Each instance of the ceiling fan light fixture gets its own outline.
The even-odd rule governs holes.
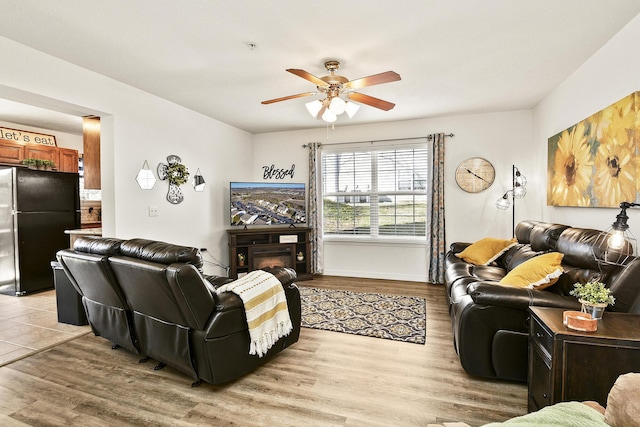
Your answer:
[[[265,105],[288,100],[317,95],[324,95],[325,99],[305,103],[306,107],[311,116],[317,119],[321,118],[326,122],[332,123],[336,121],[338,116],[346,111],[350,119],[353,117],[362,104],[385,111],[391,110],[396,104],[355,91],[367,87],[401,80],[400,75],[392,71],[384,72],[353,80],[348,79],[335,73],[340,65],[339,61],[332,60],[324,62],[325,67],[330,75],[318,77],[302,69],[288,68],[287,71],[312,83],[316,86],[316,92],[307,92],[261,101]],[[351,103],[346,100],[355,100],[358,104]]]
[[[317,116],[323,105],[321,100],[315,100],[304,104],[306,107],[309,113],[312,117],[317,118]]]
[[[352,102],[345,102],[345,110],[349,118],[352,118],[356,113],[360,107],[359,105]]]
[[[345,112],[346,106],[346,104],[344,100],[339,97],[334,97],[331,101],[329,107],[329,108],[335,115],[339,115]]]
[[[322,118],[325,122],[332,123],[336,121],[337,119],[337,117],[328,107],[323,114],[322,117]]]

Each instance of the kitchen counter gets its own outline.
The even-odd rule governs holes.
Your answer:
[[[75,241],[78,237],[85,236],[102,236],[102,227],[97,227],[95,228],[89,228],[75,229],[65,230],[65,234],[70,234],[70,247],[72,248]]]
[[[101,228],[101,222],[93,222],[91,223],[82,223],[81,226],[82,229],[86,229]]]

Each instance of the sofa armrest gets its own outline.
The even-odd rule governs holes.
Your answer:
[[[529,306],[535,306],[565,308],[570,309],[580,309],[580,304],[576,298],[568,296],[562,296],[549,291],[524,288],[519,288],[499,285],[493,282],[473,282],[466,287],[468,293],[476,304],[495,306],[499,306],[516,309],[527,310]]]
[[[450,245],[450,251],[455,254],[455,253],[459,253],[463,251],[466,248],[471,245],[471,243],[465,242],[455,242]]]
[[[204,335],[205,339],[213,339],[223,337],[241,331],[247,331],[247,326],[243,300],[239,296],[232,292],[228,291],[218,294],[214,291],[213,293],[216,306],[204,331]],[[301,302],[299,290],[294,281],[296,277],[295,270],[288,268],[278,268],[271,270],[264,270],[271,272],[281,282],[285,295],[292,322],[294,326],[295,342],[298,338],[301,321]]]
[[[295,282],[297,275],[295,270],[291,268],[285,267],[270,267],[261,269],[270,273],[276,277],[280,282],[286,290],[287,286]]]
[[[232,281],[234,280],[228,277],[212,275],[204,275],[205,280],[211,284],[216,288],[217,288],[223,285]]]

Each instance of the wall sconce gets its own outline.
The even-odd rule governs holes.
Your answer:
[[[512,169],[512,188],[506,192],[504,194],[501,198],[496,201],[496,207],[502,210],[506,210],[512,207],[512,237],[515,237],[515,200],[524,198],[526,194],[526,186],[527,180],[525,176],[521,174],[519,170],[513,164]],[[509,198],[509,194],[511,194],[511,201]]]
[[[598,236],[596,245],[594,245],[594,256],[597,262],[612,265],[626,265],[627,261],[637,254],[637,242],[633,234],[629,231],[628,218],[626,211],[628,208],[640,206],[638,203],[622,202],[620,205],[621,211],[616,217],[616,221],[605,231],[601,232]]]
[[[192,184],[196,192],[203,192],[206,185],[205,181],[202,175],[201,174],[199,167],[192,181]]]
[[[155,184],[156,179],[146,160],[145,160],[142,167],[139,171],[136,177],[136,180],[141,189],[145,190],[149,190],[153,188]]]

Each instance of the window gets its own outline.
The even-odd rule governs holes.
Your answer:
[[[427,196],[428,148],[424,145],[395,148],[371,148],[365,150],[322,152],[323,224],[325,235],[407,236],[425,236]]]

